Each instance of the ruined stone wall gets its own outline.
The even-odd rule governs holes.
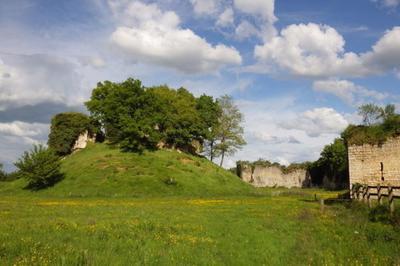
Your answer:
[[[90,136],[89,132],[87,131],[86,131],[79,135],[79,136],[75,142],[73,147],[72,150],[73,152],[81,149],[85,149],[89,141],[94,143],[96,139],[96,136]]]
[[[256,187],[275,187],[273,186],[290,188],[293,187],[308,187],[310,184],[310,177],[308,172],[304,169],[300,169],[287,173],[282,172],[281,168],[274,166],[263,166],[255,165],[254,169],[250,166],[243,165],[239,170],[239,174],[242,180],[251,184]]]
[[[374,185],[378,184],[385,185],[389,184],[394,185],[400,185],[400,137],[396,138],[391,138],[381,145],[375,145],[365,144],[361,146],[350,146],[348,149],[349,166],[350,184],[354,184],[356,183]]]

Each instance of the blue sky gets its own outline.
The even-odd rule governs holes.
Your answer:
[[[359,123],[356,106],[370,102],[381,104],[394,103],[400,108],[400,0],[305,1],[241,0],[170,0],[158,1],[100,0],[75,0],[63,1],[41,0],[0,0],[0,162],[12,170],[12,162],[35,143],[46,143],[50,117],[59,111],[84,111],[83,102],[89,98],[92,89],[99,80],[121,81],[129,77],[141,79],[146,86],[167,84],[173,87],[185,87],[197,95],[204,93],[217,97],[226,94],[232,95],[245,117],[244,128],[248,145],[227,160],[225,167],[233,166],[236,160],[253,160],[263,158],[282,163],[298,162],[317,159],[323,146],[330,143],[350,123]]]

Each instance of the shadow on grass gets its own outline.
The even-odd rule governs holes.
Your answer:
[[[65,174],[61,173],[57,175],[56,175],[50,180],[43,181],[31,182],[26,186],[22,189],[33,191],[37,191],[45,189],[52,187],[56,184],[61,181],[65,178]]]

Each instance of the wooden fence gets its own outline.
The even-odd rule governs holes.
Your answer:
[[[393,213],[395,209],[394,203],[394,199],[396,198],[400,199],[400,193],[395,193],[396,191],[400,191],[400,186],[382,185],[369,185],[353,184],[351,190],[351,198],[368,203],[368,206],[371,207],[372,205],[372,199],[377,199],[379,205],[383,205],[383,198],[386,197],[388,198],[389,208],[391,213]]]

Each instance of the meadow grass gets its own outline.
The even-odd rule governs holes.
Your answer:
[[[288,189],[280,188],[256,189],[241,181],[238,177],[203,158],[166,150],[138,154],[122,152],[105,144],[97,144],[64,159],[62,165],[65,178],[53,187],[38,191],[24,189],[28,181],[0,182],[0,265],[259,265],[400,265],[400,228],[384,222],[370,222],[368,209],[362,204],[340,204],[326,205],[322,211],[316,198],[335,198],[342,192],[332,192],[315,189]]]
[[[390,224],[373,223],[368,220],[368,212],[364,205],[350,207],[343,204],[326,205],[323,211],[317,202],[313,201],[315,192],[320,197],[335,197],[336,193],[313,190],[270,190],[261,197],[248,196],[197,198],[176,197],[172,198],[49,198],[14,196],[0,196],[0,265],[185,265],[400,265],[400,232]]]
[[[173,150],[146,151],[142,154],[122,152],[118,149],[106,144],[90,144],[87,148],[63,159],[62,164],[62,171],[65,175],[64,179],[53,187],[35,192],[34,194],[41,197],[147,197],[174,196],[196,196],[200,197],[230,195],[244,195],[253,193],[254,189],[250,185],[243,182],[235,175],[201,157],[178,152]],[[27,184],[26,180],[18,180],[13,182],[0,182],[0,195],[14,195],[31,196],[33,192],[23,189]]]

